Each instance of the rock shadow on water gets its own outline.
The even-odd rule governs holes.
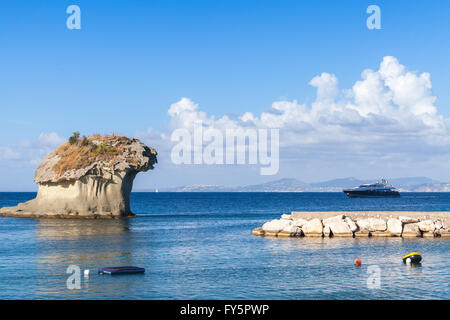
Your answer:
[[[77,240],[89,238],[96,238],[100,239],[106,236],[126,236],[130,231],[130,220],[92,220],[60,219],[39,219],[36,225],[37,240]]]
[[[37,259],[38,265],[48,266],[54,269],[60,270],[64,270],[70,265],[77,265],[84,268],[97,270],[97,268],[107,265],[123,265],[132,263],[134,252],[134,243],[128,220],[110,220],[98,221],[41,219],[36,227],[36,238],[40,253]]]
[[[38,259],[39,263],[46,264],[50,264],[54,267],[60,265],[61,268],[66,268],[71,264],[93,268],[97,268],[105,264],[114,264],[121,265],[131,263],[134,250],[134,239],[132,234],[129,220],[104,220],[102,221],[41,219],[36,226],[36,240],[41,252]]]
[[[131,220],[79,220],[39,219],[36,225],[36,239],[38,251],[35,262],[36,272],[42,276],[37,280],[39,289],[35,293],[38,297],[62,299],[72,298],[81,299],[86,296],[95,297],[116,297],[120,291],[120,296],[132,294],[136,281],[141,282],[142,278],[101,276],[97,274],[98,269],[102,267],[133,265],[138,264],[142,258],[139,253],[139,249],[132,231]],[[67,290],[66,281],[71,274],[67,274],[67,268],[72,265],[78,266],[81,271],[81,290]],[[88,278],[83,275],[84,270],[91,270]]]

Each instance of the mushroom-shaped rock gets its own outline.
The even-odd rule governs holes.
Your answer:
[[[34,179],[39,185],[37,197],[30,201],[20,204],[16,207],[0,209],[0,214],[7,215],[30,217],[124,217],[133,215],[130,209],[130,195],[134,179],[137,173],[151,170],[157,161],[157,152],[136,139],[113,135],[105,136],[95,135],[88,138],[86,137],[65,143],[48,155],[37,168]]]

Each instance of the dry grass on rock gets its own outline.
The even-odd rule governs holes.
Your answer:
[[[75,138],[71,137],[71,140],[61,145],[61,146],[53,152],[60,157],[59,161],[53,166],[53,171],[59,176],[70,170],[77,170],[91,165],[96,162],[103,161],[105,165],[111,164],[121,155],[122,155],[127,145],[131,144],[132,140],[122,136],[110,135],[104,136],[98,135],[94,135],[90,137]],[[136,162],[136,159],[131,158],[127,158],[131,163]]]

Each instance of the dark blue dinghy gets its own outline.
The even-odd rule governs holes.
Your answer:
[[[121,274],[128,274],[141,273],[145,273],[145,269],[143,268],[136,267],[132,266],[125,266],[123,267],[114,267],[100,268],[98,271],[99,274],[108,274],[112,275]]]

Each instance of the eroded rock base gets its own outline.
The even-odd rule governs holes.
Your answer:
[[[8,216],[30,218],[47,218],[110,219],[123,218],[134,216],[130,209],[130,195],[134,178],[136,173],[132,171],[129,172],[125,171],[102,176],[102,177],[90,175],[73,181],[65,181],[54,184],[53,183],[41,184],[36,198],[24,203],[20,203],[14,207],[6,207],[0,209],[0,216]]]
[[[124,216],[113,215],[103,214],[87,214],[65,213],[31,212],[22,211],[20,210],[8,211],[8,208],[3,208],[0,212],[0,216],[3,217],[31,218],[38,218],[61,219],[116,219],[133,218],[137,215],[131,214]]]

